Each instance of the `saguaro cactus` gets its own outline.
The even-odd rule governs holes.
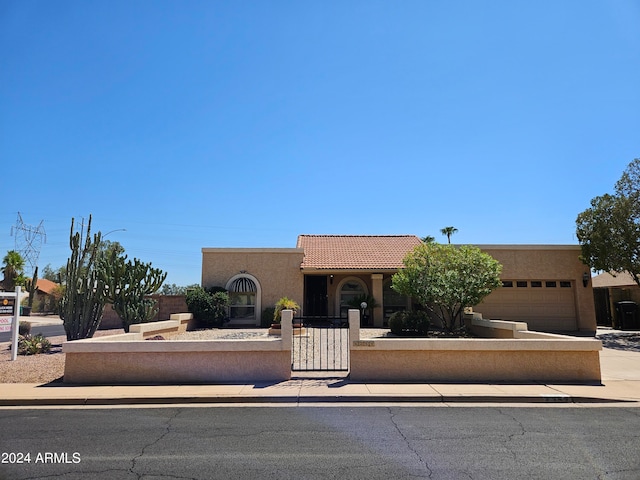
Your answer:
[[[38,271],[38,267],[36,265],[33,275],[32,279],[27,279],[25,282],[25,290],[29,293],[28,302],[28,307],[32,309],[35,293],[37,290]]]
[[[132,261],[126,261],[127,257],[118,255],[114,250],[101,264],[100,273],[106,285],[107,301],[112,302],[114,309],[123,322],[123,328],[127,333],[131,324],[150,322],[158,312],[155,300],[146,297],[159,289],[166,278],[167,274],[160,269],[153,268],[150,263],[144,263],[136,258]]]
[[[98,275],[96,264],[101,238],[100,232],[91,236],[91,217],[90,215],[85,238],[84,236],[83,227],[80,232],[74,232],[74,218],[71,223],[70,241],[71,255],[67,261],[66,272],[67,283],[64,295],[60,302],[60,314],[67,336],[67,340],[74,340],[92,337],[99,325],[102,318],[105,301],[105,288],[103,279]]]

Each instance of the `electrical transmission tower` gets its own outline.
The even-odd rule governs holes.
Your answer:
[[[42,243],[46,243],[46,234],[43,225],[43,221],[36,227],[25,224],[19,211],[16,225],[11,230],[11,235],[15,235],[15,250],[19,252],[31,269],[31,276],[34,270],[37,265]]]

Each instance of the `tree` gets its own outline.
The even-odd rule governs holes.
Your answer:
[[[162,295],[185,295],[188,289],[197,287],[200,285],[194,284],[186,286],[179,286],[174,283],[172,284],[163,284],[161,288],[158,293]]]
[[[97,258],[102,234],[99,232],[91,237],[91,216],[90,216],[85,237],[84,227],[78,232],[74,232],[74,218],[71,222],[70,241],[71,255],[68,260],[65,272],[67,281],[63,296],[60,300],[60,314],[67,337],[69,341],[78,339],[91,338],[97,329],[102,318],[105,302],[105,284],[98,272]]]
[[[6,291],[14,291],[16,285],[20,285],[24,283],[24,271],[25,261],[19,252],[13,250],[9,250],[3,259],[3,286]]]
[[[471,307],[478,304],[495,289],[501,285],[500,276],[502,267],[499,262],[476,247],[444,245],[433,243],[417,245],[404,259],[405,268],[394,274],[392,288],[398,292],[412,297],[433,315],[441,321],[444,329],[452,331],[462,327],[462,315],[465,307]]]
[[[153,268],[151,263],[144,263],[137,259],[127,261],[127,255],[121,255],[117,249],[111,249],[100,259],[100,274],[106,287],[105,292],[107,301],[112,303],[114,309],[122,321],[125,332],[129,332],[129,325],[148,322],[152,320],[158,312],[155,300],[146,297],[158,291],[168,274],[160,269]]]
[[[422,237],[421,240],[422,242],[427,243],[431,243],[435,242],[435,237],[428,235],[429,236]]]
[[[616,184],[614,194],[604,194],[591,200],[591,207],[579,214],[576,220],[576,234],[582,249],[582,259],[594,270],[600,270],[615,273],[628,272],[640,286],[640,159],[636,159],[629,164]]]
[[[51,264],[47,264],[43,269],[42,276],[43,278],[57,283],[62,284],[66,283],[66,266],[59,267],[56,271],[51,266]]]
[[[445,227],[440,230],[443,235],[447,236],[448,241],[449,245],[451,243],[450,239],[452,235],[458,232],[458,229],[452,226],[448,226],[450,227]]]

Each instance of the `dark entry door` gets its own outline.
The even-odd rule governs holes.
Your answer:
[[[327,316],[328,312],[327,280],[327,276],[305,276],[305,288],[304,311],[304,316]]]

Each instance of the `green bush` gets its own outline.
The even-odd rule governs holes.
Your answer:
[[[430,326],[430,320],[426,312],[422,311],[401,311],[393,313],[389,320],[389,326],[391,333],[400,336],[426,336]]]
[[[275,306],[273,318],[273,322],[271,323],[280,324],[281,322],[281,312],[288,309],[294,311],[294,317],[296,312],[300,310],[300,307],[297,302],[285,296],[278,300]]]
[[[205,327],[220,327],[227,316],[227,308],[229,304],[229,297],[227,292],[217,290],[213,293],[210,293],[201,287],[196,287],[188,291],[186,295],[186,301],[188,309],[194,316],[195,320]]]
[[[20,355],[32,355],[49,352],[52,344],[41,333],[34,336],[29,335],[19,336],[17,353]]]
[[[270,326],[273,322],[274,319],[275,309],[274,307],[268,307],[263,310],[261,320],[261,327],[266,328],[270,327]]]
[[[25,336],[30,334],[31,330],[31,323],[26,321],[20,321],[19,324],[19,335],[21,336]]]

